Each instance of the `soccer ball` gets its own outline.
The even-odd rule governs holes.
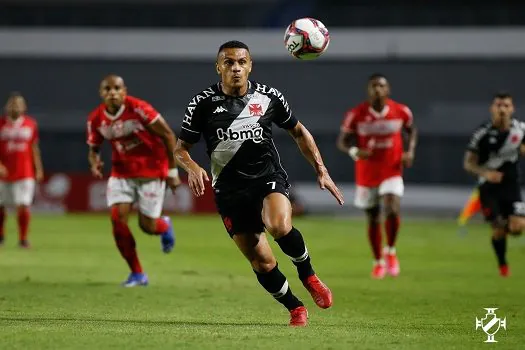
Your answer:
[[[286,29],[284,37],[284,44],[288,51],[296,58],[304,60],[311,60],[317,58],[325,52],[330,42],[330,36],[328,30],[321,21],[311,18],[301,18],[292,22]]]

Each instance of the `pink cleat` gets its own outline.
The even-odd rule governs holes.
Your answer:
[[[389,275],[393,277],[397,277],[398,276],[400,272],[400,268],[398,259],[396,253],[392,254],[386,254],[386,261],[387,271]]]
[[[386,273],[386,267],[383,261],[379,262],[375,262],[374,265],[371,276],[374,279],[382,279],[385,277]]]

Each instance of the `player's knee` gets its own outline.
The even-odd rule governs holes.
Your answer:
[[[155,233],[156,225],[156,219],[155,219],[141,215],[139,217],[139,226],[143,232],[147,233],[148,234],[153,234]]]
[[[274,269],[277,263],[274,257],[270,258],[264,259],[253,259],[251,262],[252,267],[256,272],[261,273],[268,273]]]
[[[506,236],[506,232],[505,228],[500,227],[496,227],[494,228],[493,229],[493,238],[496,239],[500,239]]]
[[[269,219],[265,223],[266,228],[271,235],[275,238],[279,238],[284,236],[290,232],[292,228],[291,220],[290,220],[289,216],[283,215],[277,215]]]
[[[366,210],[368,222],[369,225],[373,225],[380,224],[380,211],[379,206],[375,206]]]
[[[525,218],[518,218],[520,219],[510,220],[509,223],[508,228],[509,232],[513,233],[513,234],[517,235],[522,231],[525,229]],[[518,233],[518,234],[516,234],[514,233]]]

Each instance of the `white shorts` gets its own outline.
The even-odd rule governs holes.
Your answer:
[[[355,206],[361,209],[369,209],[374,207],[380,204],[380,198],[384,195],[388,194],[392,194],[402,198],[404,191],[404,184],[403,180],[401,176],[396,176],[387,179],[382,182],[378,187],[372,187],[356,186],[354,201]]]
[[[35,180],[31,178],[26,178],[28,179],[24,179],[12,182],[8,182],[0,181],[0,206],[30,206],[33,201],[35,190]]]
[[[146,216],[152,218],[159,218],[162,213],[166,185],[164,180],[158,179],[131,179],[110,177],[107,184],[107,203],[109,207],[119,203],[133,203],[137,202],[139,211]]]

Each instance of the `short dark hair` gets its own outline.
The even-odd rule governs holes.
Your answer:
[[[384,79],[388,80],[385,74],[380,73],[376,72],[377,73],[373,73],[369,76],[368,80],[369,82],[376,79],[384,78]]]
[[[218,53],[222,51],[224,49],[236,48],[245,49],[249,52],[250,51],[247,45],[240,41],[232,40],[222,44],[219,48]]]
[[[493,95],[493,100],[498,99],[512,99],[512,97],[511,93],[507,91],[502,90],[497,92]]]

